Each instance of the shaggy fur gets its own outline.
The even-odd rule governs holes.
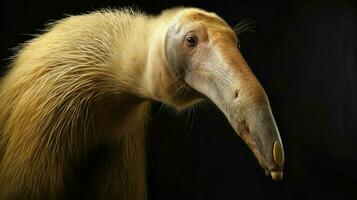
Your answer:
[[[146,43],[143,38],[138,36],[149,17],[126,10],[121,11],[102,11],[80,16],[69,17],[56,23],[44,34],[25,44],[16,57],[9,72],[1,82],[0,93],[0,161],[0,199],[49,199],[64,198],[75,167],[89,152],[96,144],[110,142],[115,148],[117,158],[109,158],[113,161],[103,166],[102,173],[96,182],[99,197],[103,198],[112,196],[121,199],[141,199],[145,198],[144,163],[144,128],[149,109],[148,103],[135,99],[136,105],[129,94],[140,94],[140,76],[134,76],[143,73],[143,69],[133,66],[134,58],[129,60],[124,58],[133,54],[127,46]],[[115,120],[121,120],[126,126],[112,127]],[[116,119],[120,114],[128,116],[122,119]],[[116,135],[111,135],[116,128]]]

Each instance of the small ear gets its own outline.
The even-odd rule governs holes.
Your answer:
[[[181,32],[176,30],[175,25],[172,25],[172,26],[168,28],[166,35],[165,44],[165,52],[166,58],[172,70],[179,76],[183,76],[187,65],[187,61],[182,49],[180,44],[182,40],[182,34]]]
[[[250,18],[245,18],[239,22],[234,28],[234,30],[237,35],[238,36],[242,34],[250,32],[252,33],[256,33],[256,31],[254,30],[256,22],[256,21]]]

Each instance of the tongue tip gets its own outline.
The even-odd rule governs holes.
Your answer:
[[[281,181],[283,178],[283,172],[281,171],[274,171],[270,172],[270,173],[273,181]]]

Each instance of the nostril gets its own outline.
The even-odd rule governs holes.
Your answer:
[[[234,100],[238,98],[239,94],[239,90],[237,90],[239,89],[235,90],[234,95]]]

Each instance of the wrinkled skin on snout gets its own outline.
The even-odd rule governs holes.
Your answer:
[[[181,77],[187,85],[214,102],[225,115],[236,132],[245,142],[253,152],[256,158],[267,175],[271,175],[273,180],[281,180],[283,175],[284,155],[282,144],[278,129],[271,110],[267,96],[263,88],[248,66],[237,46],[237,38],[235,32],[223,20],[213,13],[201,13],[199,11],[188,14],[182,13],[169,28],[167,33],[165,45],[166,57],[172,69],[176,75]]]

